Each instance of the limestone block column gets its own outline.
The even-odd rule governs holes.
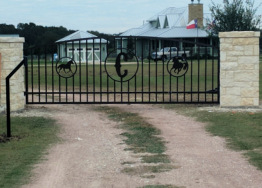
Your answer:
[[[239,32],[223,32],[219,33],[220,43],[220,107],[244,107],[259,106],[259,42],[260,32],[247,31]]]
[[[5,110],[6,108],[6,92],[5,79],[10,72],[23,60],[23,48],[24,38],[18,37],[0,37],[0,44],[1,62],[0,67],[1,73],[0,82],[1,86],[0,93],[0,112]],[[23,67],[11,78],[10,83],[10,91],[11,107],[11,111],[15,111],[23,109],[25,106],[25,100],[24,93],[25,89],[24,78],[24,67]]]

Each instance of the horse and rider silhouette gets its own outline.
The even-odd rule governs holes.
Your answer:
[[[179,60],[179,57],[173,57],[172,62],[173,60],[173,65],[170,71],[170,73],[173,69],[174,71],[174,73],[179,74],[182,69],[185,70],[189,69],[188,68],[188,64],[186,60],[186,63],[181,63]],[[184,60],[185,59],[181,58],[180,59]]]
[[[72,73],[73,73],[71,67],[72,63],[73,64],[75,63],[71,60],[69,61],[65,64],[60,64],[58,67],[58,72],[59,74],[62,69],[66,74],[71,72]],[[65,71],[68,70],[67,72]]]

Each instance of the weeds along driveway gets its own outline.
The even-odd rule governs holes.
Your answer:
[[[249,164],[245,158],[238,152],[232,151],[226,148],[224,139],[218,137],[214,137],[205,132],[203,123],[199,123],[190,118],[178,114],[174,111],[160,108],[156,106],[148,105],[107,105],[108,108],[115,107],[124,112],[136,113],[148,123],[162,131],[160,136],[166,143],[167,150],[164,154],[168,155],[172,164],[175,168],[166,171],[148,174],[142,177],[140,173],[128,174],[122,170],[127,167],[132,168],[142,167],[145,165],[141,161],[141,155],[130,151],[124,141],[124,137],[120,135],[124,131],[118,127],[121,122],[117,122],[109,119],[107,114],[94,110],[98,106],[90,105],[60,105],[54,106],[50,105],[43,108],[36,107],[28,111],[28,115],[37,114],[55,118],[61,127],[61,131],[60,136],[62,140],[60,143],[52,147],[41,164],[36,165],[30,184],[23,186],[24,187],[96,187],[142,187],[148,185],[169,185],[183,187],[262,187],[262,173]]]

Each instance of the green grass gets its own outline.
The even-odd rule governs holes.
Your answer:
[[[235,113],[229,112],[225,113],[209,112],[205,112],[201,111],[194,114],[199,118],[197,119],[208,123],[206,130],[216,136],[220,136],[226,138],[229,147],[235,150],[244,151],[245,155],[248,157],[249,161],[261,170],[262,170],[262,113]]]
[[[113,108],[104,106],[98,108],[99,112],[100,111],[106,112],[109,116],[109,118],[113,120],[118,122],[119,121],[122,123],[120,127],[118,127],[126,131],[120,135],[124,136],[126,138],[124,141],[129,147],[128,149],[136,153],[144,153],[161,154],[166,150],[165,143],[159,136],[161,132],[150,124],[145,121],[141,117],[134,113],[124,112],[117,108]]]
[[[232,149],[238,151],[243,151],[249,162],[255,166],[262,171],[262,112],[250,113],[252,112],[238,112],[234,111],[224,112],[209,111],[201,110],[197,110],[199,105],[163,105],[163,107],[171,110],[175,110],[181,114],[192,117],[195,117],[197,121],[199,121],[207,123],[206,130],[215,136],[219,136],[225,138],[227,142],[227,146]]]
[[[165,142],[163,140],[160,136],[161,132],[150,124],[146,122],[143,118],[134,113],[124,112],[121,109],[103,106],[97,108],[97,110],[101,111],[107,114],[109,118],[117,122],[121,122],[118,128],[123,129],[124,132],[121,135],[125,137],[124,141],[128,147],[126,150],[132,151],[137,154],[140,154],[142,165],[137,166],[133,167],[125,167],[122,171],[130,175],[138,175],[144,178],[154,178],[155,176],[149,173],[159,173],[172,170],[172,169],[176,168],[171,162],[169,156],[165,155],[164,153],[166,150]],[[122,163],[123,165],[130,164],[134,164],[129,161]],[[150,166],[146,164],[151,164]]]
[[[47,119],[40,117],[12,117],[12,131],[13,137],[9,140],[6,138],[3,132],[5,132],[5,116],[0,115],[0,133],[3,133],[0,137],[0,187],[3,188],[19,187],[19,186],[28,182],[31,174],[30,172],[35,164],[41,160],[47,149],[50,145],[58,141],[56,134],[58,131],[58,126],[56,126],[54,120]]]

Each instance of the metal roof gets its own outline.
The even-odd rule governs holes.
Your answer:
[[[84,43],[86,40],[86,39],[90,38],[94,38],[98,37],[88,32],[81,31],[77,31],[73,33],[55,42],[58,43],[68,41],[75,40],[77,40],[84,39],[80,42]],[[94,42],[96,43],[100,43],[100,39],[95,39]],[[107,42],[104,38],[103,40],[102,38],[101,43],[105,43]],[[92,39],[87,40],[92,42],[94,40]]]
[[[188,18],[188,9],[187,7],[179,8],[172,7],[165,9],[147,20],[147,23],[137,28],[132,28],[121,34],[121,36],[143,36],[152,37],[173,38],[188,38],[203,37],[207,37],[208,35],[209,34],[205,31],[201,29],[186,29],[186,26],[189,21]],[[205,18],[204,21],[206,21]]]

